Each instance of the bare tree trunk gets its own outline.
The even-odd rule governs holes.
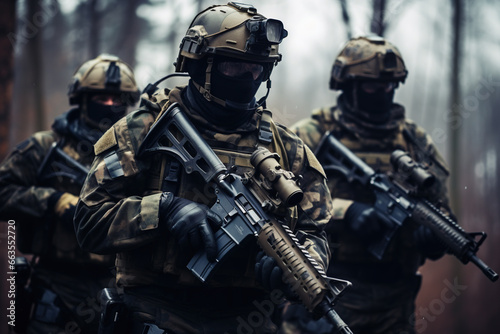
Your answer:
[[[43,25],[39,25],[38,30],[34,35],[27,43],[26,50],[28,54],[29,60],[32,65],[32,73],[31,77],[32,81],[32,88],[34,101],[35,123],[35,131],[40,131],[45,129],[44,91],[42,49],[41,50],[43,35]],[[33,1],[27,1],[28,9],[28,19],[32,20],[43,11],[39,2]]]
[[[205,9],[204,5],[203,4],[203,0],[198,0],[197,3],[197,13],[201,12],[204,8]]]
[[[373,0],[373,14],[370,28],[371,32],[376,34],[380,36],[384,36],[385,28],[385,16],[386,0]]]
[[[342,18],[345,26],[347,38],[349,41],[352,37],[352,29],[350,23],[350,16],[347,7],[347,0],[339,0],[340,2],[342,14]]]
[[[16,0],[0,1],[0,63],[3,64],[0,70],[0,162],[7,155],[9,140],[10,111],[12,95],[13,81],[13,62],[14,46],[15,40],[7,37],[14,35],[16,28]]]
[[[8,153],[9,145],[10,111],[11,105],[13,84],[14,54],[14,39],[10,38],[15,34],[16,28],[16,0],[0,1],[0,62],[2,66],[0,69],[0,162],[4,159]],[[6,284],[8,276],[6,272],[7,264],[7,224],[4,222],[0,222],[0,245],[5,245],[0,253],[0,267],[4,269],[0,274],[0,280],[3,284],[0,284],[0,316],[3,320],[0,326],[0,332],[7,333],[9,329],[7,323],[10,319],[7,316],[6,310],[10,306],[10,302],[8,298],[8,284]]]
[[[463,4],[462,0],[451,0],[453,13],[452,24],[453,35],[452,46],[452,65],[450,81],[451,88],[450,105],[452,120],[461,118],[459,105],[461,99],[460,84],[460,67],[462,48],[461,44],[462,40],[462,26]],[[453,122],[449,122],[450,142],[450,167],[451,171],[450,180],[450,193],[452,209],[459,218],[460,216],[459,208],[460,206],[459,190],[460,164],[460,126]]]
[[[71,28],[65,15],[61,11],[59,2],[51,0],[52,6],[50,10],[50,22],[46,25],[47,31],[51,31],[51,38],[44,38],[43,49],[44,59],[43,57],[44,78],[45,103],[46,113],[46,119],[50,122],[57,116],[68,109],[67,86],[71,79],[71,75],[75,69],[71,64],[75,59],[75,52],[81,52],[86,48],[74,48],[66,42],[70,34]]]
[[[90,21],[89,36],[89,50],[90,56],[87,58],[89,59],[97,57],[100,50],[99,44],[100,40],[99,36],[100,28],[100,15],[96,8],[97,6],[97,0],[90,0],[88,4],[89,17]]]
[[[118,50],[117,55],[121,57],[125,61],[133,68],[136,66],[135,53],[136,48],[141,36],[143,23],[142,19],[137,16],[136,13],[138,7],[146,1],[142,0],[132,0],[124,3],[125,8],[123,18],[123,22],[119,23],[125,27],[120,31],[120,35],[116,37],[116,46],[112,49]]]
[[[459,105],[461,100],[460,81],[461,60],[462,50],[462,30],[463,0],[451,0],[451,5],[453,13],[452,20],[452,64],[450,80],[451,90],[450,101],[451,119],[461,119]],[[450,195],[451,207],[460,222],[462,216],[460,211],[460,162],[460,125],[454,122],[449,122],[449,136],[450,140],[449,144],[450,164],[450,187],[449,185]],[[452,305],[453,313],[457,315],[454,325],[454,333],[458,334],[463,333],[465,327],[463,321],[465,314],[461,315],[463,308],[460,300]],[[461,277],[462,268],[456,261],[453,268],[453,277]]]

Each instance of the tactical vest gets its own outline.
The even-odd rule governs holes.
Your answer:
[[[84,265],[101,266],[108,269],[114,265],[114,256],[89,253],[82,250],[77,242],[73,225],[59,220],[53,214],[49,214],[41,221],[34,224],[25,222],[29,227],[21,230],[19,237],[28,247],[22,251],[40,256],[40,261],[48,265],[63,266]],[[78,143],[58,137],[55,132],[43,132],[43,135],[52,136],[53,144],[47,153],[39,168],[38,173],[39,186],[54,188],[59,191],[67,192],[79,197],[81,185],[71,177],[74,167],[55,152],[55,148],[60,148],[62,152],[88,170],[93,160],[92,146],[89,147],[89,154],[82,154],[78,147]],[[40,142],[42,133],[34,135],[34,139]]]
[[[384,263],[399,268],[408,275],[414,274],[421,262],[420,256],[416,250],[412,234],[415,227],[411,224],[406,224],[398,230],[388,247],[383,258],[380,262],[366,250],[366,244],[359,239],[350,229],[342,219],[329,224],[329,241],[333,256],[332,265],[353,264],[365,264]],[[371,139],[362,137],[348,131],[340,125],[334,114],[335,109],[322,109],[315,112],[313,118],[319,122],[323,133],[329,131],[348,148],[377,172],[391,172],[390,155],[394,150],[399,149],[409,152],[414,159],[419,148],[404,135],[405,123],[401,124],[399,131],[395,131],[393,136],[382,139]],[[366,203],[374,203],[373,193],[361,186],[350,184],[342,175],[330,174],[328,178],[328,185],[333,198],[348,199]]]
[[[136,284],[135,270],[140,271],[140,267],[147,268],[142,274],[146,271],[152,271],[152,275],[162,278],[154,284],[170,286],[174,284],[189,285],[198,285],[202,283],[186,268],[187,260],[195,254],[179,254],[176,240],[170,236],[163,242],[156,242],[149,247],[136,251],[117,254],[117,278],[118,284],[127,286]],[[223,142],[224,134],[214,134],[215,140],[206,139],[216,154],[228,169],[236,167],[235,173],[239,175],[252,171],[253,167],[250,163],[250,156],[258,145],[266,147],[271,151],[279,154],[282,168],[290,170],[287,152],[281,139],[276,125],[272,120],[270,111],[261,110],[259,123],[256,131],[243,134],[236,148]],[[204,179],[196,173],[187,174],[180,163],[176,162],[169,156],[156,155],[151,158],[150,168],[146,171],[147,189],[145,196],[165,191],[174,192],[176,196],[188,199],[210,206],[214,204],[216,199],[214,192],[210,184],[205,183]],[[230,258],[214,274],[214,278],[204,284],[215,286],[256,287],[254,271],[255,258],[259,249],[255,240],[248,240],[247,244],[233,251]],[[283,218],[293,229],[297,219],[297,207],[288,210]],[[168,108],[169,103],[163,103],[163,112]],[[135,268],[127,272],[127,268]]]

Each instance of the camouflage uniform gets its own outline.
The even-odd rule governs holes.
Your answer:
[[[84,249],[99,253],[117,253],[117,284],[124,289],[125,301],[135,320],[155,324],[171,333],[218,333],[254,330],[259,333],[270,333],[276,330],[267,313],[257,306],[264,303],[274,309],[277,302],[256,283],[254,272],[257,244],[249,243],[239,250],[205,284],[201,284],[186,267],[187,261],[193,254],[178,254],[176,242],[161,223],[158,213],[163,186],[162,167],[172,159],[158,154],[141,160],[136,155],[138,148],[160,112],[164,112],[172,103],[177,102],[226,166],[236,165],[238,175],[250,169],[249,157],[259,143],[258,138],[262,109],[257,109],[250,121],[229,132],[210,123],[184,104],[186,89],[179,87],[170,92],[164,91],[143,102],[145,106],[115,124],[95,146],[96,158],[82,192],[75,219],[78,240]],[[321,167],[309,149],[303,145],[301,140],[284,127],[271,122],[273,141],[267,148],[281,155],[283,167],[303,176],[302,188],[306,196],[298,208],[298,218],[295,227],[306,246],[314,257],[325,266],[329,253],[323,229],[331,216],[331,199]],[[181,173],[176,195],[209,206],[214,203],[214,194],[201,177]],[[118,172],[109,173],[110,164],[117,166]]]
[[[16,147],[10,155],[0,166],[0,219],[17,221],[17,249],[24,254],[33,254],[32,269],[29,286],[17,286],[19,292],[24,292],[25,299],[17,293],[16,300],[18,307],[16,331],[23,332],[22,326],[29,322],[27,332],[32,333],[97,333],[100,314],[98,293],[102,288],[115,286],[114,269],[114,255],[99,255],[81,250],[76,238],[72,221],[81,188],[94,157],[93,145],[110,125],[125,115],[128,107],[138,102],[139,94],[131,67],[114,55],[102,54],[82,64],[74,73],[68,92],[69,104],[78,106],[57,117],[50,131],[39,132]],[[16,283],[20,285],[25,283],[20,279]],[[27,303],[22,308],[19,303]]]
[[[417,269],[425,260],[426,256],[417,249],[413,236],[414,224],[405,224],[395,235],[382,259],[378,260],[367,252],[364,242],[342,219],[350,203],[342,200],[352,200],[367,203],[373,203],[373,193],[361,187],[354,187],[340,175],[328,174],[328,186],[332,193],[334,212],[332,220],[327,229],[332,254],[331,265],[328,272],[329,276],[350,280],[353,284],[334,308],[355,333],[415,333],[410,319],[414,311],[414,303],[421,281]],[[429,199],[441,201],[446,207],[447,201],[446,179],[448,175],[446,164],[431,139],[423,129],[410,120],[405,119],[403,107],[394,103],[390,111],[391,118],[382,125],[364,123],[352,116],[352,112],[341,95],[338,101],[339,106],[315,110],[310,119],[303,120],[291,127],[308,146],[314,151],[318,148],[318,144],[327,131],[331,133],[375,170],[381,172],[386,172],[392,169],[389,161],[390,155],[394,150],[399,149],[409,152],[415,161],[426,164],[439,181],[428,193]],[[292,306],[288,316],[294,312],[304,314]],[[436,260],[442,253],[428,256]],[[289,323],[285,325],[289,328],[294,326]],[[322,333],[320,329],[314,333]]]
[[[100,310],[97,299],[97,292],[104,287],[113,285],[114,277],[112,273],[114,257],[94,254],[82,251],[77,242],[72,224],[58,219],[53,212],[54,203],[50,203],[51,196],[59,192],[66,192],[78,196],[81,186],[66,177],[58,177],[45,180],[38,172],[54,143],[58,143],[64,152],[84,166],[89,167],[94,157],[92,146],[101,133],[84,127],[78,120],[79,110],[73,109],[56,119],[52,130],[35,133],[32,137],[17,146],[0,166],[0,218],[5,220],[12,219],[16,221],[18,250],[26,254],[34,254],[37,261],[32,270],[31,285],[34,302],[33,314],[28,327],[28,333],[58,333],[73,332],[80,329],[87,333],[96,333]],[[51,315],[56,316],[60,312],[56,319],[48,320]],[[48,172],[56,171],[49,167]]]
[[[427,258],[437,259],[444,254],[444,247],[428,228],[407,221],[394,235],[380,261],[369,252],[366,246],[372,241],[382,237],[385,227],[377,216],[373,206],[375,200],[373,192],[357,183],[349,183],[341,173],[328,168],[328,186],[332,193],[334,211],[332,219],[326,228],[332,253],[331,266],[328,270],[328,275],[352,281],[353,285],[338,302],[335,309],[354,333],[414,333],[411,318],[414,308],[414,301],[420,286],[420,275],[416,272]],[[335,59],[330,74],[329,89],[343,91],[337,100],[337,106],[315,110],[310,118],[299,122],[291,128],[314,152],[318,150],[319,144],[324,135],[329,132],[377,172],[385,173],[392,170],[390,159],[391,153],[397,149],[405,150],[418,163],[427,165],[438,181],[432,187],[421,192],[428,200],[447,206],[446,179],[448,175],[446,164],[430,138],[422,128],[406,118],[404,108],[393,102],[395,91],[399,84],[404,82],[408,74],[402,55],[396,46],[378,35],[352,37],[344,46]],[[308,333],[326,333],[332,330],[328,325],[315,322],[297,305],[291,305],[284,311],[284,331]],[[294,316],[303,318],[298,322],[291,321]]]

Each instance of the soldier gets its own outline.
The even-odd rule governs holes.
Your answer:
[[[272,333],[277,330],[270,316],[277,303],[265,290],[281,287],[282,272],[271,257],[259,255],[256,242],[249,242],[235,253],[203,284],[185,266],[197,250],[205,250],[209,259],[213,259],[217,251],[214,235],[222,220],[209,208],[215,201],[213,190],[198,173],[187,174],[172,157],[162,153],[138,157],[138,149],[155,121],[175,103],[190,120],[225,165],[237,166],[236,173],[240,175],[251,170],[250,155],[260,145],[280,155],[283,167],[302,177],[301,187],[305,195],[298,208],[285,215],[288,223],[298,231],[299,237],[319,263],[326,266],[329,253],[323,228],[331,216],[331,199],[321,167],[310,150],[304,146],[301,140],[284,127],[273,122],[270,112],[262,108],[263,100],[256,102],[255,95],[262,82],[269,79],[272,69],[282,59],[277,47],[287,33],[280,21],[265,18],[251,5],[230,2],[226,5],[214,5],[197,14],[182,41],[176,64],[176,72],[188,72],[190,79],[186,86],[163,90],[142,100],[142,108],[116,123],[95,145],[96,157],[78,203],[74,222],[78,240],[84,249],[102,254],[117,253],[117,285],[123,288],[123,299],[134,323],[129,326],[132,333],[231,333],[241,332]],[[290,213],[299,211],[295,217]],[[266,304],[265,310],[258,306]]]
[[[399,84],[404,82],[408,73],[400,53],[396,47],[379,36],[354,38],[348,41],[335,60],[331,74],[330,89],[343,91],[337,101],[337,106],[314,110],[311,117],[299,122],[291,127],[315,153],[323,136],[328,132],[332,134],[376,171],[387,172],[391,170],[390,155],[396,149],[407,151],[415,161],[427,165],[439,181],[429,192],[429,200],[440,201],[446,208],[448,200],[446,186],[448,171],[446,164],[430,137],[423,129],[405,117],[404,107],[393,102],[394,93]],[[374,257],[366,249],[367,242],[381,236],[385,226],[377,217],[373,208],[373,194],[360,186],[355,187],[338,174],[328,174],[328,185],[332,193],[334,213],[327,231],[333,256],[328,274],[351,281],[353,285],[337,304],[336,309],[339,314],[355,333],[414,333],[412,321],[415,299],[421,283],[421,277],[417,271],[427,258],[434,260],[444,255],[444,249],[428,228],[405,224],[393,238],[381,261]],[[328,325],[311,321],[299,306],[289,305],[285,312],[285,327],[290,331],[295,328],[300,333],[329,333]],[[298,322],[292,318],[302,318]]]
[[[38,132],[17,146],[0,166],[0,219],[16,221],[18,251],[27,254],[33,254],[29,289],[32,306],[18,307],[16,331],[24,325],[23,316],[29,320],[27,333],[97,333],[100,308],[96,299],[98,291],[114,282],[114,255],[104,256],[82,251],[77,242],[73,226],[73,218],[79,193],[89,168],[94,158],[93,145],[111,125],[126,114],[127,108],[138,101],[139,95],[132,69],[116,56],[104,54],[86,62],[77,69],[69,88],[69,102],[76,107],[57,117],[49,131]],[[27,301],[15,300],[18,306]]]

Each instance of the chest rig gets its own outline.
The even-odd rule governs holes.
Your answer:
[[[329,237],[330,245],[333,255],[333,262],[340,266],[358,264],[379,264],[384,263],[390,267],[407,268],[409,274],[414,273],[419,264],[419,256],[414,250],[414,244],[412,235],[413,227],[408,224],[399,230],[388,247],[381,262],[367,252],[364,242],[353,232],[343,220],[334,223]],[[382,138],[367,138],[355,132],[349,131],[342,126],[341,122],[335,114],[335,109],[324,109],[315,114],[324,132],[330,132],[344,145],[377,172],[391,173],[392,167],[390,160],[391,153],[397,149],[405,151],[414,156],[418,149],[408,137],[408,133],[403,122],[392,135]],[[341,174],[328,175],[328,185],[333,198],[347,199],[372,204],[375,199],[372,192],[359,184],[351,183]]]
[[[256,131],[240,135],[236,135],[236,141],[234,134],[227,135],[218,133],[212,134],[212,138],[205,139],[221,161],[227,168],[242,176],[246,173],[250,172],[254,169],[249,159],[258,146],[262,146],[279,155],[280,157],[280,164],[283,169],[289,170],[290,167],[284,145],[279,136],[276,126],[272,120],[272,115],[270,111],[262,110],[260,113],[261,117]],[[200,189],[200,185],[205,182],[194,173],[189,175],[184,171],[181,163],[175,159],[168,156],[156,156],[151,166],[148,188],[152,192],[158,191],[167,192],[172,192],[177,196],[187,198],[204,204],[210,206],[213,202],[209,192],[210,185],[206,184]]]
[[[251,163],[251,156],[257,147],[261,146],[280,156],[280,164],[283,169],[290,170],[290,166],[284,144],[279,135],[278,130],[272,119],[271,111],[261,110],[256,129],[249,132],[239,134],[209,133],[203,132],[204,139],[209,145],[226,168],[241,176],[248,173],[252,172],[254,168]],[[188,174],[184,169],[182,164],[168,155],[159,155],[152,157],[155,161],[151,164],[149,192],[171,192],[180,197],[204,204],[210,207],[215,203],[216,197],[211,184],[206,183],[202,176],[197,173]],[[253,270],[257,248],[256,244],[234,254],[227,265],[219,268],[215,282],[222,282],[226,285],[237,286],[253,286],[254,282]],[[185,259],[181,260],[176,248],[176,241],[170,238],[167,242],[157,244],[153,256],[153,271],[176,275],[179,284],[197,284],[196,278],[186,268]],[[283,219],[293,228],[297,219],[297,207],[283,210]]]

